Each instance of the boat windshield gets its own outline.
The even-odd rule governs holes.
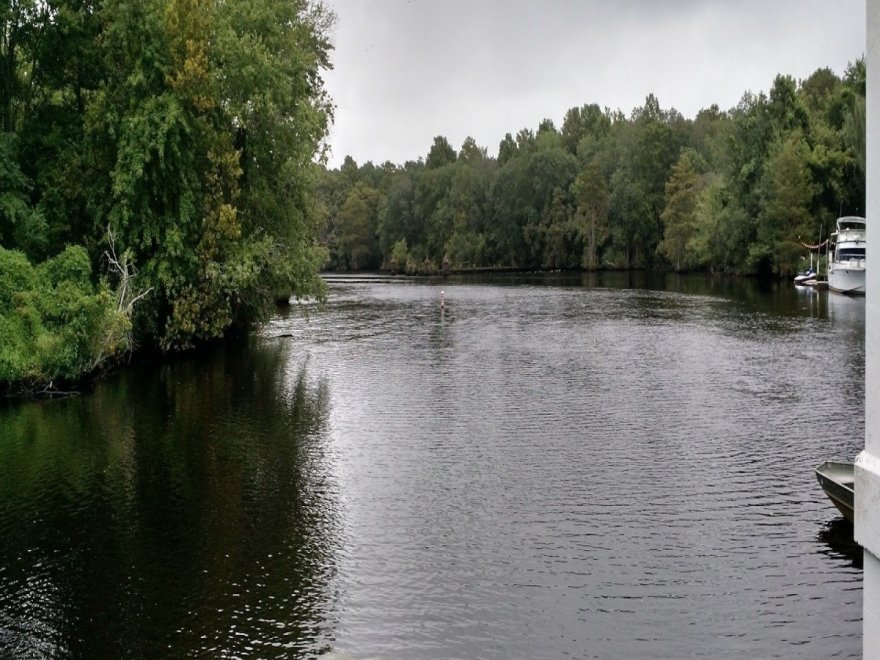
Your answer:
[[[841,248],[837,254],[837,260],[841,261],[858,260],[865,259],[866,253],[865,248]]]
[[[859,230],[864,231],[865,227],[865,221],[860,219],[848,219],[844,220],[842,219],[838,221],[838,230]]]

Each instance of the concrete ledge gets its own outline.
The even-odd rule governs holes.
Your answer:
[[[864,600],[863,613],[863,658],[867,660],[880,658],[880,636],[876,633],[880,628],[880,611],[876,606],[875,600],[869,597]],[[864,592],[871,594],[880,593],[880,561],[874,556],[866,552],[864,560]]]
[[[855,529],[855,540],[867,551],[880,559],[880,459],[866,450],[858,455],[855,465],[855,503],[854,507]]]

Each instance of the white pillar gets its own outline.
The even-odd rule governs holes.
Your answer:
[[[866,136],[867,158],[867,176],[866,205],[868,256],[866,279],[865,357],[866,361],[865,406],[865,449],[856,460],[855,507],[855,538],[864,548],[863,637],[863,658],[880,658],[880,0],[867,0],[867,48],[866,57],[867,79],[867,127]]]

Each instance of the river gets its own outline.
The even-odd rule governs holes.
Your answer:
[[[850,530],[820,491],[812,470],[826,459],[852,460],[864,442],[864,299],[747,281],[636,274],[604,274],[567,277],[502,275],[441,280],[370,277],[330,277],[327,305],[283,308],[258,334],[171,362],[135,365],[103,379],[89,392],[62,399],[4,403],[0,408],[0,658],[311,658],[330,652],[352,658],[500,658],[861,657],[862,570]]]

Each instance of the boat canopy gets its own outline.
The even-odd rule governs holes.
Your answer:
[[[846,216],[838,219],[837,222],[837,231],[851,229],[860,230],[864,230],[866,225],[866,219],[858,216]]]

